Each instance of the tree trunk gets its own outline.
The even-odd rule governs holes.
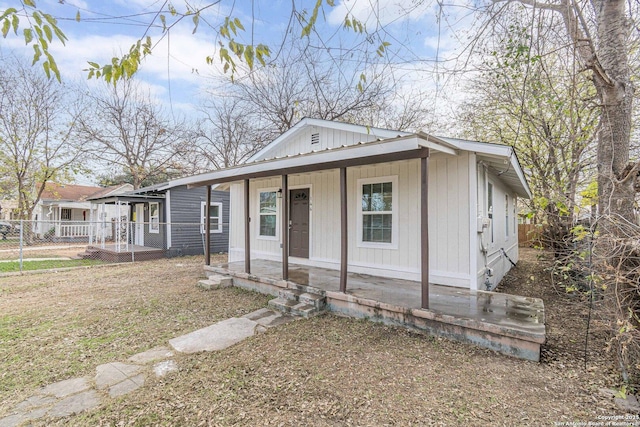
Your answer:
[[[599,0],[594,2],[598,34],[597,59],[601,72],[596,69],[594,75],[594,81],[602,106],[602,110],[597,150],[599,210],[600,215],[609,218],[606,222],[610,224],[620,220],[634,221],[633,205],[635,196],[632,179],[624,180],[628,172],[633,94],[634,90],[631,82],[628,55],[628,43],[629,21],[625,14],[625,2],[621,0]]]

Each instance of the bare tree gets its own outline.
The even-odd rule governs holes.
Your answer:
[[[92,107],[78,119],[78,135],[85,143],[92,157],[103,164],[118,168],[131,178],[133,188],[138,188],[146,181],[160,175],[165,175],[169,171],[188,171],[187,166],[181,160],[181,156],[187,152],[188,136],[183,123],[175,123],[165,117],[160,107],[155,104],[148,94],[144,94],[135,81],[123,80],[117,86],[105,85],[102,91],[89,92],[88,97],[91,101]]]
[[[263,133],[257,127],[258,120],[247,105],[240,99],[227,97],[217,102],[207,101],[200,109],[205,117],[199,123],[196,131],[198,139],[195,148],[198,156],[205,159],[209,165],[217,169],[233,166],[244,162],[264,146],[265,141]]]
[[[0,171],[5,189],[9,191],[7,196],[17,198],[19,218],[30,219],[34,209],[48,181],[60,179],[70,179],[71,172],[79,168],[77,162],[80,151],[74,142],[72,136],[76,121],[72,102],[69,98],[67,88],[46,78],[38,71],[18,60],[10,58],[3,58],[3,66],[0,70]]]

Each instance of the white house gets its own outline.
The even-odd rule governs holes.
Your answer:
[[[101,220],[110,221],[116,214],[115,207],[107,207],[102,211],[98,211],[100,208],[90,202],[88,198],[116,195],[133,189],[132,184],[123,184],[105,188],[101,187],[67,184],[62,184],[49,182],[45,184],[45,188],[38,203],[34,209],[32,217],[34,224],[33,232],[39,237],[67,238],[87,238],[91,232],[90,226]]]
[[[420,281],[424,289],[427,282],[476,290],[492,289],[518,259],[517,218],[517,198],[530,198],[530,190],[513,148],[507,146],[431,136],[423,133],[412,134],[363,126],[306,118],[266,146],[243,165],[177,180],[190,186],[217,185],[217,189],[229,189],[231,206],[229,248],[229,262],[264,259],[283,262],[285,276],[288,263],[335,269],[346,272]]]

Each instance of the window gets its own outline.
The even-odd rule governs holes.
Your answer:
[[[222,203],[211,203],[209,211],[210,225],[210,233],[220,233],[223,231],[222,212]],[[206,214],[205,210],[206,206],[206,202],[201,202],[201,233],[205,234],[206,226]]]
[[[517,234],[517,220],[516,209],[517,199],[514,195],[513,202],[513,233],[515,237]]]
[[[276,191],[261,191],[259,194],[259,236],[268,237],[276,237],[277,221],[277,195]]]
[[[149,233],[159,233],[159,202],[150,202],[149,205]]]
[[[505,235],[508,239],[509,235],[509,208],[509,196],[505,194]]]
[[[487,213],[488,217],[490,220],[489,233],[490,231],[491,240],[492,244],[494,242],[493,225],[493,184],[489,182],[487,188]]]
[[[360,246],[381,247],[397,246],[397,200],[394,200],[394,189],[397,189],[397,177],[385,177],[381,178],[364,179],[358,180],[359,197],[360,199],[358,232]]]
[[[71,220],[71,218],[72,210],[69,208],[62,208],[61,211],[61,220]]]

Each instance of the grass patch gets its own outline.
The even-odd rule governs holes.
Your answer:
[[[61,260],[23,261],[23,271],[63,268],[95,265],[104,264],[104,262],[99,260],[85,259],[79,259],[75,260]],[[16,272],[20,271],[20,265],[19,261],[12,261],[8,262],[0,262],[0,273],[12,272]]]

